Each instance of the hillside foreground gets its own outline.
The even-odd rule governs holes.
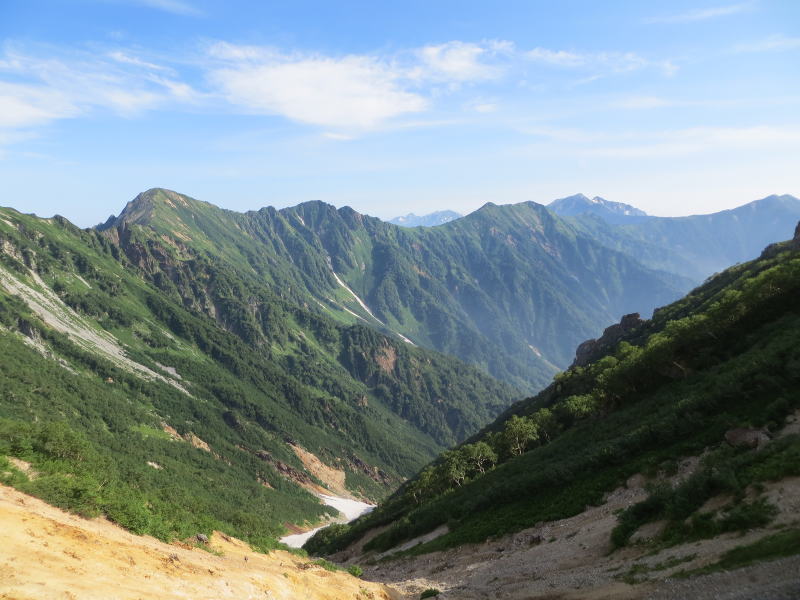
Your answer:
[[[186,544],[166,544],[151,537],[134,535],[102,518],[89,520],[70,514],[6,486],[0,486],[0,529],[3,533],[0,545],[0,600],[43,600],[54,599],[109,600],[187,598],[194,600],[230,598],[238,600],[256,599],[351,600],[393,600],[400,598],[383,585],[360,580],[342,571],[329,571],[307,559],[282,551],[259,554],[239,540],[217,533],[212,536],[206,550]]]
[[[684,600],[792,600],[800,597],[800,477],[792,476],[764,484],[762,492],[778,512],[770,525],[676,545],[660,545],[652,543],[666,522],[645,523],[634,535],[629,547],[613,550],[610,540],[619,512],[645,499],[656,480],[637,473],[619,488],[608,494],[603,505],[592,506],[572,517],[543,523],[519,532],[489,539],[483,544],[466,544],[453,549],[414,556],[410,550],[447,532],[446,525],[383,553],[365,552],[362,546],[382,530],[375,530],[347,549],[329,557],[339,564],[363,564],[366,578],[386,583],[400,591],[405,599],[417,599],[422,591],[432,588],[441,590],[441,599],[476,600],[491,598],[514,600]],[[794,554],[774,561],[762,547],[778,536],[793,537]],[[675,485],[697,473],[702,457],[686,457],[673,476],[657,478]],[[777,439],[800,433],[800,411],[796,411],[776,435]],[[710,512],[730,499],[719,495],[709,500],[702,510]],[[752,548],[753,564],[729,560]]]

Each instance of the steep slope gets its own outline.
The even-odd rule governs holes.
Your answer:
[[[540,389],[558,368],[567,365],[576,342],[600,331],[601,324],[632,310],[644,312],[675,298],[690,285],[686,279],[647,269],[632,258],[605,248],[535,203],[499,207],[491,204],[468,216],[435,228],[400,228],[346,208],[338,209],[317,201],[278,211],[269,207],[247,214],[232,213],[166,190],[151,190],[130,203],[120,217],[104,225],[105,234],[119,240],[131,260],[145,268],[158,257],[146,258],[142,247],[152,243],[187,249],[236,271],[241,276],[270,286],[286,300],[318,310],[343,323],[360,322],[401,339],[459,357],[524,390]],[[154,236],[154,241],[139,243],[136,235]],[[197,305],[209,304],[198,294]]]
[[[614,527],[594,542],[602,553],[626,547],[635,533],[643,546],[626,556],[637,556],[738,531],[759,530],[749,554],[768,557],[800,552],[795,539],[796,494],[790,493],[783,505],[775,505],[784,478],[800,477],[800,437],[796,423],[784,428],[783,424],[800,406],[800,314],[796,298],[800,289],[800,224],[792,241],[769,246],[758,260],[725,270],[675,304],[659,309],[649,322],[626,318],[627,327],[610,327],[602,338],[593,342],[587,364],[564,371],[543,393],[515,405],[488,428],[459,447],[444,454],[366,518],[316,534],[306,546],[313,552],[338,552],[363,538],[355,547],[374,553],[400,549],[411,555],[480,543],[529,528],[550,530],[554,521],[567,519],[610,501],[619,485],[643,488],[623,503]],[[686,459],[693,467],[677,478]],[[763,529],[772,522],[779,531]],[[587,531],[598,524],[587,520]],[[637,486],[629,478],[642,476]]]
[[[332,572],[308,559],[280,551],[266,555],[255,552],[240,541],[218,533],[212,536],[208,544],[166,544],[149,538],[133,535],[103,520],[88,520],[66,513],[4,486],[0,486],[0,524],[3,530],[3,543],[0,547],[0,596],[17,600],[44,600],[70,598],[106,600],[111,597],[120,600],[154,600],[166,598],[186,598],[215,600],[221,597],[320,600],[387,600],[398,597],[394,592],[380,585],[360,580],[343,572]]]
[[[697,283],[733,264],[754,259],[763,247],[772,242],[791,236],[793,225],[800,217],[800,200],[790,195],[773,195],[733,209],[711,214],[682,217],[649,217],[632,222],[614,222],[593,214],[580,214],[572,220],[581,231],[608,247],[637,257],[644,265],[689,277]]]
[[[630,258],[608,250],[580,235],[541,206],[531,203],[501,207],[491,204],[463,218],[436,228],[401,229],[346,209],[337,210],[319,203],[308,203],[282,212],[295,215],[312,230],[343,281],[369,306],[376,319],[413,340],[481,366],[495,376],[528,389],[540,387],[559,367],[567,364],[575,343],[600,329],[597,324],[619,316],[635,306],[645,312],[677,296],[685,281],[648,270]]]
[[[555,200],[547,205],[548,209],[561,216],[593,215],[608,223],[619,224],[638,222],[648,217],[647,213],[637,208],[627,204],[609,201],[597,196],[590,198],[580,193],[575,195]]]
[[[441,225],[464,216],[452,210],[443,210],[419,216],[413,213],[410,213],[404,216],[399,216],[387,221],[395,225],[406,227],[413,227],[424,226],[428,227]]]
[[[439,451],[477,430],[517,396],[513,389],[454,359],[421,349],[362,326],[341,324],[296,302],[288,287],[282,297],[252,268],[237,269],[180,243],[188,235],[182,221],[158,221],[175,216],[156,203],[133,204],[126,218],[156,219],[170,235],[125,222],[102,233],[79,230],[61,217],[45,220],[0,208],[0,456],[10,455],[29,462],[44,475],[33,480],[13,470],[2,479],[58,505],[90,514],[102,513],[126,527],[166,539],[219,529],[267,549],[289,524],[313,523],[333,512],[310,493],[327,490],[376,498],[385,495]],[[183,214],[187,222],[203,221],[199,211]],[[323,480],[319,464],[331,475]]]

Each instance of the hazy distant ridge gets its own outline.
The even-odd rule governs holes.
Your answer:
[[[419,216],[413,213],[409,213],[404,216],[398,216],[388,221],[389,223],[405,227],[429,226],[434,226],[441,225],[462,217],[463,215],[451,210],[445,210],[443,211],[438,211],[425,215]]]

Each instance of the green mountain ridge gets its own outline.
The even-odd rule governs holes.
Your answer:
[[[577,231],[573,226],[533,202],[500,207],[490,204],[470,215],[435,228],[403,229],[345,207],[341,209],[316,201],[281,210],[267,208],[246,213],[234,213],[164,190],[151,190],[140,195],[116,220],[103,226],[107,236],[141,227],[170,238],[173,245],[186,246],[228,263],[231,268],[269,283],[292,303],[307,304],[344,323],[362,322],[389,334],[455,356],[527,392],[542,388],[558,369],[567,365],[576,344],[598,332],[603,324],[633,310],[645,313],[679,296],[691,283],[679,276],[650,270],[629,256],[608,249]]]
[[[89,514],[102,513],[132,529],[167,539],[219,529],[267,548],[289,523],[313,522],[330,511],[299,485],[330,485],[308,470],[292,448],[296,444],[341,473],[341,487],[368,498],[380,498],[442,449],[471,434],[518,396],[514,389],[453,358],[413,346],[364,326],[337,322],[319,311],[309,311],[290,289],[265,281],[258,272],[260,256],[242,270],[182,242],[202,229],[211,230],[219,210],[204,204],[181,204],[178,195],[139,199],[129,205],[119,227],[82,231],[60,217],[41,219],[0,208],[0,341],[4,358],[0,380],[0,456],[11,455],[31,462],[43,475],[31,481],[9,466],[2,479],[58,505]],[[232,256],[249,248],[232,242],[218,246]],[[160,223],[160,231],[136,223]]]

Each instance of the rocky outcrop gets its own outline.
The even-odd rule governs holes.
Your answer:
[[[601,337],[597,339],[590,339],[580,344],[576,350],[576,356],[572,366],[584,366],[590,363],[601,355],[611,350],[625,336],[638,328],[647,321],[641,319],[639,313],[634,313],[623,316],[619,323],[612,325],[605,329]]]
[[[757,449],[769,442],[771,438],[765,429],[743,428],[736,428],[727,431],[724,436],[727,443],[734,448],[740,448]]]

